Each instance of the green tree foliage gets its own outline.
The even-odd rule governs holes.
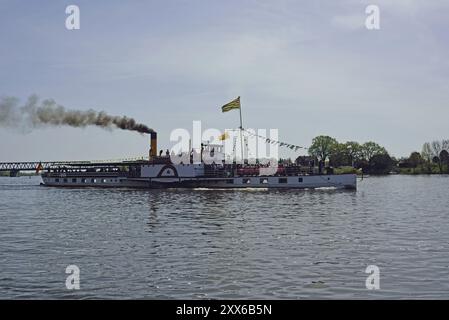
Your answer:
[[[432,155],[432,162],[433,162],[438,165],[439,173],[443,173],[442,163],[439,156],[441,151],[442,151],[442,143],[439,141],[432,141],[431,145]]]
[[[443,166],[445,165],[446,167],[446,173],[449,173],[449,152],[445,149],[444,149],[440,152],[439,159],[440,161]]]
[[[425,142],[427,143],[424,143],[422,148],[421,155],[424,161],[424,166],[426,170],[427,173],[431,173],[432,172],[432,168],[431,164],[433,156],[432,155],[432,150],[431,146],[429,142]]]
[[[362,169],[363,173],[380,174],[384,174],[393,171],[416,174],[425,173],[449,173],[449,139],[424,143],[421,152],[412,152],[408,158],[403,158],[399,161],[389,155],[386,149],[378,144],[371,141],[361,144],[354,141],[349,141],[344,143],[340,143],[334,138],[327,136],[318,136],[313,139],[311,147],[309,149],[309,154],[320,160],[325,160],[329,159],[329,164],[334,167],[340,168],[344,167]]]
[[[423,163],[423,159],[420,153],[418,152],[412,152],[408,159],[408,162],[411,168],[415,168],[422,164]]]
[[[400,167],[398,168],[406,168],[413,169],[408,171],[406,170],[403,172],[408,172],[412,173],[419,172],[421,171],[414,170],[419,167],[424,163],[424,159],[422,157],[420,153],[415,151],[416,152],[412,152],[408,158],[402,158],[399,162],[398,166]]]
[[[333,147],[331,154],[329,158],[329,162],[331,166],[336,167],[349,166],[351,165],[351,161],[350,156],[345,144],[340,143],[336,143]]]
[[[350,141],[345,143],[339,143],[335,144],[330,157],[330,165],[336,167],[348,166],[352,166],[362,158],[361,149],[360,144],[354,141]]]
[[[387,154],[389,153],[379,153],[374,155],[373,155],[369,161],[369,172],[373,174],[388,174],[392,170],[394,162],[392,158]]]
[[[424,143],[421,154],[423,161],[423,168],[426,173],[434,173],[433,167],[437,167],[439,173],[443,173],[445,166],[447,172],[449,169],[448,159],[445,157],[448,153],[449,149],[449,140],[444,140],[440,141],[434,140],[436,141],[428,142]]]
[[[373,156],[377,155],[388,154],[388,153],[385,148],[374,142],[370,141],[361,145],[361,149],[360,151],[363,159],[368,161],[369,162],[372,158]]]
[[[312,140],[312,143],[308,150],[309,154],[319,159],[319,160],[326,161],[331,155],[335,148],[335,145],[338,144],[337,140],[329,136],[325,136],[321,135],[316,137]]]
[[[368,142],[361,145],[357,142],[353,141],[349,141],[345,143],[340,143],[334,138],[327,136],[317,136],[312,140],[312,144],[309,150],[309,154],[323,161],[329,159],[329,164],[334,167],[353,167],[361,169],[367,173],[388,173],[394,165],[394,161],[388,154],[385,148],[374,142]]]
[[[362,157],[362,150],[361,145],[357,142],[353,141],[349,141],[345,143],[346,149],[351,160],[351,162],[354,162],[360,160]]]

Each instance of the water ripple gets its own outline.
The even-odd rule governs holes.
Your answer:
[[[449,298],[449,285],[445,280],[449,271],[449,216],[447,192],[448,176],[425,177],[391,176],[364,179],[356,192],[329,190],[200,190],[57,189],[41,187],[37,178],[0,178],[0,298],[60,298],[64,299],[127,298],[147,299],[188,298],[212,299],[265,298],[307,299],[312,298],[396,298]],[[73,263],[80,268],[81,290],[71,292],[65,288],[65,267]],[[376,264],[381,270],[381,290],[374,291],[365,289],[365,267]]]

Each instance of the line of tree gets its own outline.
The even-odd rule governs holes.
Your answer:
[[[364,173],[379,174],[387,174],[393,169],[396,163],[395,159],[391,157],[385,148],[376,143],[371,141],[361,144],[355,141],[350,141],[343,143],[338,142],[335,138],[328,136],[321,135],[314,138],[311,145],[308,150],[310,156],[315,157],[318,161],[327,162],[329,166],[338,167],[350,166],[354,168],[361,169]]]
[[[400,159],[398,166],[401,170],[410,173],[424,173],[428,174],[435,173],[449,173],[449,139],[446,140],[427,142],[423,144],[421,153],[416,151],[411,153],[409,157]]]
[[[340,143],[336,139],[329,136],[322,135],[314,138],[311,145],[308,150],[309,155],[318,161],[321,161],[329,166],[337,168],[346,167],[352,167],[357,169],[361,169],[364,173],[377,174],[386,174],[392,172],[418,174],[445,173],[449,173],[449,139],[432,141],[424,143],[421,152],[413,151],[409,157],[405,157],[398,160],[390,156],[386,149],[375,142],[370,141],[361,144],[355,141],[351,141]]]

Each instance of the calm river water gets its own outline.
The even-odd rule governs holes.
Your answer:
[[[389,176],[366,178],[358,183],[358,191],[314,190],[170,190],[62,189],[41,187],[39,177],[0,178],[0,298],[62,298],[66,299],[115,298],[165,299],[169,298],[232,299],[247,298],[268,299],[358,299],[449,298],[449,176]],[[380,290],[367,290],[365,283],[368,274],[364,272],[368,265],[376,265],[380,271]],[[77,265],[80,270],[80,289],[75,291],[66,289],[67,265]]]

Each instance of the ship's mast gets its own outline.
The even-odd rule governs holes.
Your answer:
[[[239,107],[240,115],[240,133],[241,151],[242,165],[244,165],[244,160],[243,141],[243,137],[242,133],[243,129],[242,116],[242,111],[241,100],[240,102],[240,109]]]

